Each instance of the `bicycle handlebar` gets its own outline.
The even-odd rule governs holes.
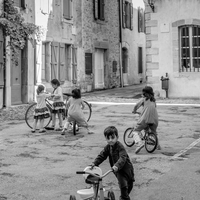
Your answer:
[[[76,174],[88,174],[98,178],[103,178],[109,174],[110,173],[114,171],[112,170],[108,170],[106,173],[101,176],[98,175],[90,172],[82,171],[77,171]]]

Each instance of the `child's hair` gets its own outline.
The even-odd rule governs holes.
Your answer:
[[[51,80],[51,84],[53,84],[59,86],[60,86],[60,81],[59,83],[58,79],[53,79]]]
[[[44,89],[46,88],[42,85],[38,85],[37,90],[36,91],[38,96],[42,91],[46,90]]]
[[[76,99],[82,98],[81,97],[81,93],[80,89],[76,88],[77,89],[73,89],[72,92],[72,97]]]
[[[143,95],[146,99],[146,100],[150,99],[150,101],[155,102],[156,101],[154,97],[154,93],[152,87],[148,86],[145,86],[145,88],[143,88],[142,93],[143,91]]]
[[[114,126],[108,126],[104,131],[104,135],[107,139],[111,137],[109,136],[111,136],[115,135],[118,139],[118,131],[116,127]]]

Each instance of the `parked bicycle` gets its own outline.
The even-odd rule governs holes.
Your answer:
[[[34,103],[30,105],[26,111],[25,116],[25,120],[27,125],[31,128],[32,128],[34,121],[34,111],[36,107],[37,103],[35,101]],[[92,112],[91,104],[84,100],[84,107],[83,112],[86,118],[87,122],[90,120]],[[50,99],[45,99],[47,107],[48,108],[50,113],[52,113],[53,107],[53,101]],[[49,118],[44,119],[44,127],[47,128],[50,123],[52,119],[51,114]],[[76,135],[77,127],[77,123],[74,121],[73,125],[72,123],[72,128],[74,135]],[[65,98],[65,102],[64,100],[65,106],[66,104],[67,100],[71,94],[65,93],[63,93],[63,94]],[[65,107],[65,111],[63,115],[63,119],[65,119],[67,116],[67,108]]]
[[[83,174],[86,183],[92,185],[92,187],[87,189],[82,189],[77,191],[77,194],[79,194],[81,200],[115,200],[115,196],[113,191],[111,190],[108,191],[107,196],[106,198],[105,195],[105,189],[103,188],[102,179],[110,173],[114,171],[113,170],[109,170],[104,174],[102,174],[102,170],[98,167],[94,167],[92,170],[90,166],[87,167],[83,170],[85,171],[78,171],[75,173],[79,174]],[[76,199],[75,195],[70,195],[70,200],[76,200]]]
[[[150,126],[153,124],[148,124],[148,125],[147,129],[143,130],[140,135],[142,140],[145,142],[145,148],[148,153],[153,153],[157,147],[158,141],[157,135],[153,132],[151,131]],[[135,144],[134,137],[134,127],[130,127],[126,129],[123,136],[124,144],[125,142],[126,146],[131,147]],[[137,113],[135,114],[139,114],[141,113]]]

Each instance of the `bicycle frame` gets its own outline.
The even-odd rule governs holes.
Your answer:
[[[88,174],[92,176],[97,177],[99,179],[98,182],[99,183],[94,183],[93,185],[94,193],[93,197],[91,197],[95,200],[98,200],[98,191],[100,191],[99,194],[99,200],[104,200],[104,193],[103,188],[102,179],[110,173],[114,171],[112,170],[107,171],[105,174],[104,174],[101,176],[99,176],[93,173],[82,171],[78,171],[75,173],[80,174]],[[88,200],[92,198],[90,197],[89,198],[85,198],[84,200]]]

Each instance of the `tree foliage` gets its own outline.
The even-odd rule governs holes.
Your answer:
[[[10,40],[9,45],[11,49],[12,55],[12,60],[17,64],[18,64],[19,50],[21,50],[25,47],[27,40],[33,40],[35,34],[36,40],[40,41],[43,34],[43,28],[32,23],[25,23],[22,15],[17,9],[14,5],[14,1],[12,0],[4,0],[3,11],[0,17],[0,24],[3,28],[3,32],[4,36],[10,36]]]

